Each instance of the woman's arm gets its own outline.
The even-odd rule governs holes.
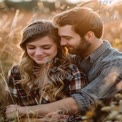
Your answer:
[[[51,113],[58,112],[58,111],[62,111],[62,113],[67,114],[74,114],[78,112],[79,110],[77,104],[73,98],[69,97],[52,103],[46,104],[37,105],[33,106],[27,106],[11,105],[7,106],[6,113],[6,117],[9,119],[16,118],[17,116],[21,117],[25,117],[26,115],[26,117],[34,115],[37,117],[43,117]]]

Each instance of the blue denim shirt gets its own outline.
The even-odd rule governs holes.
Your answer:
[[[76,101],[81,111],[81,112],[86,111],[87,111],[89,107],[93,104],[94,105],[96,104],[97,100],[109,98],[115,95],[115,93],[116,93],[122,89],[122,53],[120,52],[116,49],[112,48],[109,42],[105,41],[104,41],[102,45],[84,60],[81,59],[76,56],[73,57],[73,62],[75,63],[86,72],[87,76],[88,76],[89,84],[78,92],[78,93],[73,94],[72,96]]]

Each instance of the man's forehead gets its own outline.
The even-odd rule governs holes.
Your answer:
[[[58,30],[59,35],[65,35],[70,34],[74,32],[73,27],[72,25],[64,25],[66,26],[59,27]]]
[[[73,28],[73,26],[71,25],[66,25],[58,27],[59,30],[67,29],[72,30]]]

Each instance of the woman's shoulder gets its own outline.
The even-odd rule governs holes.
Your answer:
[[[72,70],[77,70],[78,68],[74,63],[70,63],[68,66],[68,68],[70,68]]]
[[[81,62],[82,58],[81,56],[69,54],[69,57],[72,62],[77,63],[78,61],[78,64],[80,60]]]
[[[19,66],[17,65],[13,66],[12,66],[9,71],[8,74],[7,80],[6,80],[9,90],[10,94],[11,92],[13,96],[14,95],[16,98],[17,96],[17,92],[20,88],[21,90],[21,84],[19,83],[17,84],[18,81],[22,79],[21,78],[19,70]]]
[[[11,67],[8,73],[8,77],[9,79],[20,80],[21,79],[20,76],[21,78],[20,74],[19,65],[15,65]]]
[[[10,70],[11,74],[20,74],[19,65],[16,65],[12,66]]]
[[[69,69],[75,72],[79,71],[80,73],[80,71],[79,67],[75,64],[74,63],[70,63],[68,67]]]

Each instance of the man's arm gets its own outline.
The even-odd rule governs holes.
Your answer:
[[[121,68],[119,63],[115,63],[115,66],[113,63],[112,66],[107,65],[101,69],[101,70],[98,76],[85,87],[77,92],[72,94],[71,97],[67,98],[51,103],[43,105],[39,105],[41,106],[34,110],[37,111],[39,111],[39,114],[42,115],[46,115],[46,114],[60,110],[64,112],[66,114],[74,114],[78,112],[84,113],[85,112],[93,105],[96,105],[98,99],[99,100],[104,99],[112,97],[119,91],[122,89],[122,68]]]
[[[91,105],[96,105],[98,100],[102,100],[109,99],[112,97],[118,92],[122,89],[122,69],[121,65],[122,65],[120,61],[117,65],[117,62],[114,66],[114,64],[107,65],[103,67],[99,73],[99,75],[85,87],[78,92],[80,93],[74,94],[72,96],[76,101],[78,105],[81,112],[85,112],[89,109]],[[111,65],[113,66],[110,66]]]

